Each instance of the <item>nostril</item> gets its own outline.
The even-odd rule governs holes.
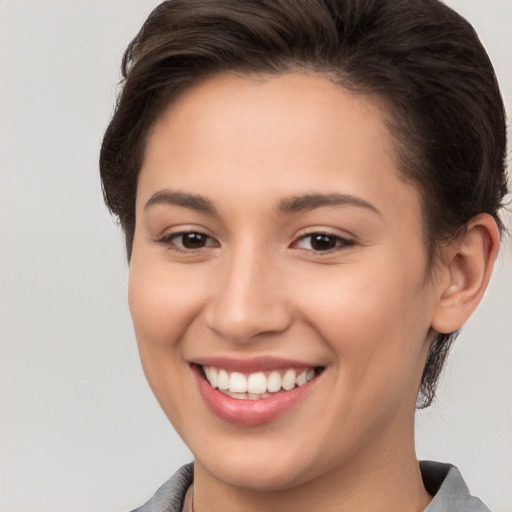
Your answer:
[[[216,312],[215,316],[211,314],[207,320],[207,327],[218,336],[225,340],[236,343],[251,343],[264,336],[269,336],[283,333],[288,328],[291,323],[291,315],[287,315],[284,311],[279,316],[275,310],[266,312],[265,311],[255,312],[245,315],[222,314],[221,312]]]

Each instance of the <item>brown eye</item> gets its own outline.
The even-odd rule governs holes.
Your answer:
[[[324,251],[332,249],[337,246],[338,241],[335,237],[323,234],[316,234],[311,237],[310,243],[313,250],[318,251]]]
[[[177,244],[186,249],[199,249],[206,246],[208,240],[207,236],[201,233],[193,232],[188,233],[183,233],[176,237],[182,242]]]
[[[198,250],[209,247],[219,247],[219,243],[211,237],[203,233],[191,231],[189,232],[181,232],[168,235],[157,241],[168,248],[180,252],[182,252]]]
[[[302,237],[298,241],[295,245],[299,248],[317,252],[325,252],[354,245],[354,241],[346,239],[336,235],[325,233],[313,233]]]

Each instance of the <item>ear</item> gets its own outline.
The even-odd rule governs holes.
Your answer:
[[[499,229],[493,217],[487,214],[482,214],[477,216],[470,222],[466,232],[452,244],[442,249],[442,259],[440,265],[440,277],[437,281],[437,300],[432,321],[432,328],[438,333],[452,333],[461,327],[475,310],[482,298],[488,284],[499,249],[500,241]]]

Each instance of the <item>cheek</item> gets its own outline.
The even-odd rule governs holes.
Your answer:
[[[338,399],[338,406],[329,421],[347,427],[340,429],[340,433],[364,431],[370,436],[376,435],[383,425],[392,424],[410,413],[414,406],[426,356],[425,336],[428,329],[427,315],[423,309],[425,295],[421,291],[421,286],[411,288],[411,282],[399,272],[369,272],[367,267],[360,274],[354,266],[335,281],[325,282],[309,296],[310,311],[310,322],[315,324],[319,333],[331,350],[334,363],[332,388]]]
[[[187,402],[191,404],[189,394],[192,388],[188,366],[183,364],[183,334],[189,330],[201,307],[203,288],[199,279],[193,280],[190,275],[161,262],[144,259],[134,253],[130,266],[129,289],[129,305],[137,341],[141,363],[147,380],[157,400],[173,425],[181,432],[180,398],[187,397]]]
[[[353,382],[372,377],[383,379],[393,378],[397,371],[417,370],[418,357],[421,363],[425,338],[428,331],[428,293],[423,285],[421,268],[416,265],[407,266],[407,261],[399,267],[393,263],[395,259],[390,257],[387,263],[385,258],[378,258],[379,265],[354,265],[332,269],[330,278],[321,278],[313,275],[310,280],[307,306],[310,320],[328,343],[336,360],[344,370],[339,375],[350,375]]]
[[[173,389],[183,385],[183,374],[182,353],[183,335],[194,321],[201,307],[203,286],[200,279],[192,279],[190,275],[161,261],[144,258],[134,252],[130,266],[129,289],[129,305],[137,341],[142,366],[147,379],[155,395],[165,410],[171,410],[161,401],[169,399],[166,389],[170,379]]]
[[[143,261],[135,255],[130,264],[129,291],[128,298],[131,313],[139,345],[151,345],[155,348],[170,348],[178,342],[180,335],[193,320],[201,299],[201,285],[198,279],[191,279],[189,274],[156,261]]]

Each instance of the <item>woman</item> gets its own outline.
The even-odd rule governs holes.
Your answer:
[[[414,410],[432,403],[439,373],[456,334],[478,304],[486,288],[499,247],[501,223],[498,214],[506,191],[504,110],[492,67],[470,24],[436,0],[380,1],[335,0],[215,1],[169,1],[156,8],[124,55],[124,87],[103,143],[100,165],[106,202],[123,227],[130,266],[129,301],[144,371],[161,407],[194,455],[194,464],[183,468],[139,511],[302,510],[488,510],[478,499],[472,497],[455,467],[434,463],[417,463],[414,447]]]

